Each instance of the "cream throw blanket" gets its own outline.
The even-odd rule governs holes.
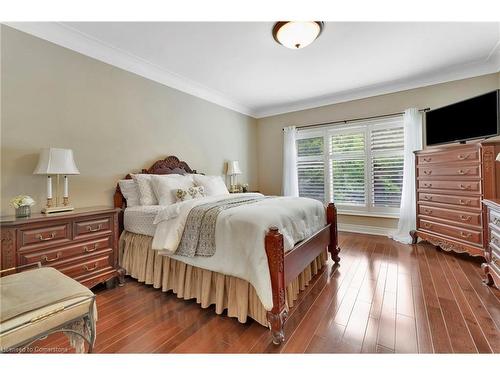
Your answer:
[[[313,199],[292,197],[276,197],[265,199],[255,203],[231,208],[223,211],[219,214],[216,224],[215,236],[216,240],[216,253],[211,257],[185,257],[174,254],[179,246],[189,212],[195,206],[226,199],[230,196],[226,194],[186,201],[167,206],[159,212],[154,221],[157,225],[152,247],[160,253],[193,266],[228,275],[238,277],[249,282],[255,289],[266,311],[272,309],[272,294],[269,270],[264,243],[265,234],[271,226],[276,226],[283,235],[285,252],[291,250],[296,243],[310,236],[326,225],[325,209],[322,203]],[[231,197],[264,197],[260,193],[243,193],[241,194],[231,194]]]

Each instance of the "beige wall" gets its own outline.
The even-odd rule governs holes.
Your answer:
[[[401,112],[410,107],[424,108],[428,107],[435,108],[472,96],[496,89],[500,87],[500,73],[477,77],[383,95],[326,106],[258,119],[258,166],[260,186],[261,191],[266,194],[280,194],[282,178],[282,128],[286,126],[317,123],[372,116],[390,113]],[[339,221],[345,224],[363,225],[385,227],[397,227],[397,219],[377,218],[378,219],[356,216],[340,216]]]
[[[150,166],[155,160],[170,155],[176,155],[187,161],[191,167],[208,174],[222,175],[225,161],[233,159],[238,160],[244,173],[240,181],[249,183],[252,189],[258,189],[256,136],[256,120],[66,49],[1,25],[1,214],[12,214],[13,210],[7,201],[16,194],[29,194],[43,205],[45,197],[45,177],[32,175],[41,148],[50,146],[73,149],[81,175],[70,178],[70,192],[74,206],[110,205],[117,180],[129,172]]]

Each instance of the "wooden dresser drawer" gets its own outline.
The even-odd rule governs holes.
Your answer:
[[[455,222],[458,224],[463,225],[481,226],[482,222],[482,216],[480,212],[466,212],[443,208],[434,207],[430,206],[420,205],[418,207],[418,214],[421,215],[448,220]]]
[[[66,262],[73,258],[92,254],[101,250],[112,248],[112,239],[109,237],[100,238],[93,240],[83,242],[76,244],[68,245],[47,250],[41,250],[19,253],[19,264],[21,265],[39,262],[43,265],[50,266],[56,266],[62,262]]]
[[[45,248],[52,245],[61,244],[65,242],[69,242],[71,239],[71,227],[69,223],[62,223],[36,228],[20,229],[18,232],[18,237],[19,245],[18,250],[21,251],[39,248]]]
[[[482,238],[481,231],[462,228],[458,228],[453,226],[434,222],[425,219],[419,218],[418,221],[418,225],[419,229],[440,234],[454,238],[463,241],[477,244],[482,245]]]
[[[447,204],[459,206],[465,208],[472,208],[481,209],[481,201],[479,197],[462,196],[452,195],[442,195],[438,194],[418,192],[418,201],[422,203],[428,204],[435,203]]]
[[[489,257],[489,261],[490,267],[491,265],[493,269],[500,277],[500,247],[492,244],[490,244],[490,249],[491,251]]]
[[[479,165],[461,166],[463,165],[451,166],[443,166],[436,165],[432,166],[419,166],[417,169],[417,177],[423,177],[421,178],[430,177],[458,177],[467,178],[465,177],[479,178],[480,174],[480,170]]]
[[[112,225],[112,217],[106,216],[108,217],[95,218],[90,220],[76,221],[74,223],[74,239],[77,240],[89,237],[101,235],[111,233]]]
[[[94,273],[113,268],[113,253],[111,249],[105,254],[99,254],[93,257],[88,258],[84,261],[80,260],[74,263],[62,265],[59,267],[57,269],[68,276],[77,279],[82,278]]]
[[[417,165],[423,165],[429,164],[442,163],[472,161],[477,161],[479,164],[479,151],[477,147],[472,147],[468,148],[462,148],[454,150],[435,152],[427,154],[424,153],[417,155]]]
[[[474,193],[480,194],[481,191],[480,186],[480,181],[454,181],[432,180],[418,180],[418,188],[422,190],[449,190]]]

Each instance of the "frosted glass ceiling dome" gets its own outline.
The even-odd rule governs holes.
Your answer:
[[[273,38],[280,44],[291,49],[300,49],[307,46],[316,40],[321,33],[324,27],[324,23],[319,21],[280,21],[275,24],[273,28]]]

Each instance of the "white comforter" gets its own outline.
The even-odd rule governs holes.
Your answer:
[[[166,207],[160,211],[155,219],[157,226],[152,246],[162,254],[194,266],[236,277],[246,280],[254,287],[266,311],[272,309],[272,292],[268,265],[264,242],[265,235],[270,226],[276,226],[283,235],[285,251],[292,249],[296,243],[310,236],[326,224],[325,209],[321,202],[309,198],[277,197],[269,198],[255,203],[232,208],[223,211],[219,214],[216,225],[216,253],[211,257],[192,257],[178,256],[174,254],[180,242],[188,214],[191,209],[198,205],[228,198],[228,194],[180,202]],[[241,195],[245,197],[262,195],[255,193],[232,194],[231,198]]]

